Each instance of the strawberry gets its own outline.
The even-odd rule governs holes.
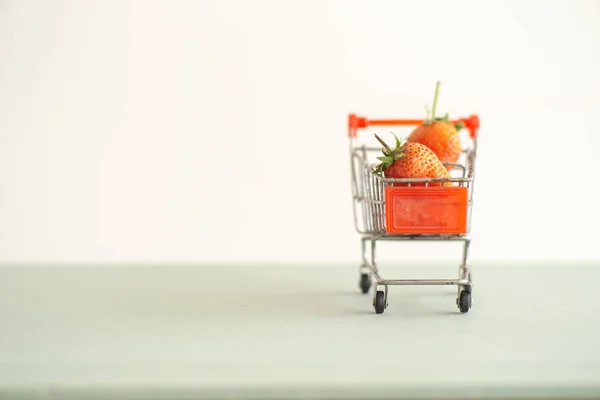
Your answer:
[[[386,178],[450,178],[449,174],[447,170],[430,148],[418,143],[411,143],[399,140],[395,135],[396,143],[396,149],[391,149],[379,136],[375,135],[378,141],[384,146],[382,150],[384,156],[376,158],[382,162],[374,170],[375,173],[383,173]],[[450,186],[450,183],[432,182],[428,186]],[[425,183],[414,183],[410,186],[425,186]],[[409,184],[401,183],[397,183],[396,186],[406,186]]]
[[[423,123],[416,127],[406,140],[411,143],[419,143],[425,145],[433,151],[441,162],[456,163],[460,156],[462,149],[460,139],[458,132],[462,128],[462,124],[453,125],[449,120],[448,113],[442,118],[436,118],[435,115],[440,83],[438,80],[436,87],[432,110],[431,118],[427,117]],[[452,169],[452,166],[447,166],[448,170]]]
[[[407,139],[408,142],[421,144],[431,149],[441,162],[452,163],[457,162],[462,150],[460,139],[457,129],[449,122],[442,120],[438,120],[426,125],[421,125],[415,129]],[[449,170],[453,166],[447,166]]]

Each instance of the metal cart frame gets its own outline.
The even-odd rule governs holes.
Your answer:
[[[381,152],[381,147],[369,147],[357,144],[358,131],[373,126],[406,126],[422,124],[423,120],[388,120],[384,119],[370,120],[350,113],[348,121],[348,130],[350,145],[353,209],[355,229],[361,236],[361,249],[362,263],[359,269],[360,277],[359,286],[363,293],[367,293],[373,285],[373,303],[376,313],[383,313],[388,305],[388,285],[455,285],[459,287],[456,302],[461,313],[467,313],[472,305],[473,281],[468,262],[469,249],[471,241],[470,231],[475,177],[475,166],[479,120],[476,115],[451,122],[463,124],[470,134],[470,146],[463,146],[461,156],[457,163],[443,163],[451,166],[455,176],[447,179],[389,179],[373,173],[372,168],[376,163],[369,158]],[[422,183],[426,186],[433,182],[451,182],[468,189],[467,216],[467,226],[465,234],[391,234],[386,232],[386,211],[384,189],[395,183],[402,183],[408,186],[415,183]],[[384,279],[377,266],[376,249],[378,241],[450,241],[463,242],[462,260],[459,267],[457,279]],[[373,284],[371,276],[376,280]]]

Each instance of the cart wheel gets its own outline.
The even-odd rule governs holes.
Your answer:
[[[379,314],[383,313],[386,307],[386,303],[385,294],[383,291],[377,291],[375,301],[375,305],[374,303],[376,313]]]
[[[362,272],[359,284],[359,286],[363,294],[364,294],[368,293],[372,284],[372,282],[369,274],[363,273]]]
[[[470,291],[466,290],[464,290],[460,292],[460,293],[458,301],[458,306],[461,313],[467,313],[469,310],[471,306],[471,295]]]

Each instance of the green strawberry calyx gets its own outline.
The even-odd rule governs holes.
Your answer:
[[[436,117],[436,111],[439,93],[440,81],[437,81],[435,91],[431,113],[430,116],[429,110],[427,106],[425,106],[426,112],[426,117],[423,124],[425,125],[429,125],[437,121],[450,122],[449,114],[447,113],[442,117]],[[459,131],[464,128],[464,123],[458,123],[454,125],[454,126],[457,131]]]
[[[404,152],[405,150],[405,144],[406,142],[404,138],[400,139],[393,133],[392,134],[395,139],[396,148],[392,149],[375,133],[375,137],[383,146],[382,150],[383,156],[377,157],[377,159],[381,162],[372,172],[381,174],[384,170],[390,167],[394,162],[403,158],[406,156]]]

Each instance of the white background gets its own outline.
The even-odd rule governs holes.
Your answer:
[[[5,1],[0,2],[0,261],[279,261],[358,261],[359,242],[352,225],[346,119],[350,111],[373,117],[421,118],[432,97],[436,79],[442,80],[439,109],[456,117],[477,113],[482,122],[473,228],[472,259],[598,259],[600,140],[600,1],[465,1],[223,1]],[[401,257],[434,257],[431,248],[414,245],[394,250]]]

